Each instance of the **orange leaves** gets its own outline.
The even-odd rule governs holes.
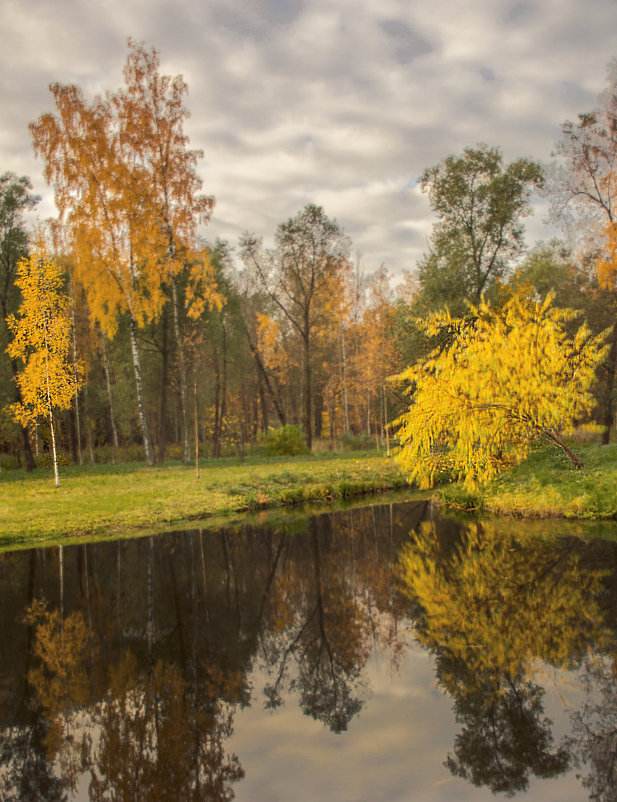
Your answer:
[[[70,245],[75,255],[76,279],[83,285],[93,315],[108,335],[115,334],[118,314],[127,310],[138,326],[157,318],[167,300],[167,285],[186,266],[190,272],[188,299],[194,316],[221,303],[208,260],[198,253],[197,227],[209,219],[214,200],[198,193],[202,184],[194,169],[202,152],[189,150],[182,126],[188,114],[183,102],[187,87],[182,78],[159,75],[159,54],[129,40],[129,56],[124,71],[126,89],[87,102],[81,89],[75,86],[51,85],[57,114],[44,114],[30,126],[36,154],[44,160],[46,180],[54,187],[56,204],[70,231]]]
[[[612,290],[617,290],[617,224],[613,223],[609,223],[605,230],[606,238],[604,254],[597,260],[596,265],[598,282],[603,289]]]

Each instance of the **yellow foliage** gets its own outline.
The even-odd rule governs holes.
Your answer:
[[[456,548],[448,552],[427,521],[416,533],[414,542],[404,549],[399,566],[403,592],[421,605],[425,612],[425,618],[416,636],[429,647],[446,650],[449,655],[467,666],[470,678],[488,674],[516,676],[521,669],[530,669],[538,660],[557,668],[570,668],[584,657],[591,642],[601,651],[611,641],[610,632],[598,603],[606,571],[581,566],[579,556],[572,550],[559,550],[553,542],[530,535],[514,536],[505,532],[502,523],[466,524]],[[457,679],[446,674],[443,678],[447,685],[453,685]]]
[[[23,403],[13,405],[12,410],[16,418],[23,423],[40,418],[50,419],[54,407],[62,409],[70,408],[73,396],[80,382],[81,366],[69,363],[71,347],[71,324],[68,311],[69,299],[62,293],[64,277],[60,266],[41,251],[33,251],[29,258],[21,261],[18,266],[16,285],[21,291],[22,299],[18,315],[9,317],[7,324],[14,338],[6,350],[12,358],[24,360],[24,366],[17,379]]]
[[[563,326],[575,313],[553,307],[551,296],[540,304],[519,291],[499,311],[482,302],[467,319],[452,319],[447,311],[433,316],[421,324],[429,335],[451,335],[448,344],[433,351],[426,360],[409,368],[396,378],[407,384],[412,401],[409,410],[400,417],[398,436],[403,448],[397,458],[412,480],[418,480],[422,486],[431,486],[437,474],[444,471],[464,479],[468,486],[490,479],[507,466],[524,460],[534,439],[544,437],[564,448],[557,431],[569,431],[575,422],[588,416],[594,404],[590,389],[595,377],[595,368],[604,355],[604,334],[592,338],[587,327],[583,325],[572,338]]]

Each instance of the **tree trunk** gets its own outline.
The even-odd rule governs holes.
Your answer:
[[[252,341],[246,324],[244,324],[245,331],[250,350],[256,365],[258,371],[258,375],[262,378],[269,395],[272,401],[278,418],[282,427],[287,423],[285,412],[281,400],[273,388],[260,355],[256,346]]]
[[[167,318],[163,314],[162,327],[162,360],[161,371],[159,419],[157,451],[157,464],[163,464],[165,459],[166,445],[167,438],[166,435],[167,402],[168,368],[169,359],[168,350],[167,325]]]
[[[195,363],[194,368],[194,415],[195,437],[195,456],[196,478],[200,479],[199,452],[199,427],[198,406],[197,383],[197,367]]]
[[[615,408],[614,403],[614,389],[617,370],[617,321],[613,327],[611,334],[611,343],[608,357],[606,365],[607,374],[606,383],[606,398],[604,414],[604,425],[605,427],[602,438],[602,443],[606,445],[610,443],[610,436],[614,423]]]
[[[388,417],[387,396],[387,392],[386,387],[387,386],[383,385],[383,399],[384,421],[384,428],[386,447],[386,452],[388,457],[391,457],[390,447],[389,430]]]
[[[262,425],[262,431],[265,436],[267,434],[269,426],[269,422],[267,402],[264,390],[264,383],[261,375],[258,371],[257,375],[259,396],[261,413]]]
[[[314,433],[316,438],[322,438],[322,428],[324,404],[323,393],[317,392],[315,395],[313,407],[314,427]]]
[[[563,441],[555,429],[550,428],[546,431],[545,435],[549,441],[561,448],[568,457],[575,468],[580,469],[584,467],[584,464],[580,458],[573,452],[569,448]]]
[[[304,364],[303,367],[304,377],[303,386],[304,400],[304,429],[307,447],[312,450],[312,377],[310,359],[310,344],[308,326],[303,335]]]
[[[350,434],[349,413],[347,379],[347,363],[346,356],[345,333],[343,328],[341,332],[342,369],[343,400],[344,420],[344,430],[345,434]]]
[[[95,459],[92,434],[92,429],[89,412],[88,395],[88,385],[87,381],[84,381],[84,390],[85,412],[85,420],[87,429],[88,441],[88,446],[91,464],[95,465]]]
[[[130,312],[129,321],[130,341],[136,384],[139,419],[147,466],[153,466],[154,462],[150,437],[147,423],[143,391],[143,385],[140,360],[137,341],[137,324],[132,314]]]
[[[215,459],[220,456],[220,417],[221,389],[220,368],[217,354],[215,352],[214,357],[215,389],[214,404],[213,438],[212,447],[212,455]]]
[[[114,411],[111,381],[105,343],[105,335],[102,335],[101,339],[102,349],[102,360],[107,392],[112,440],[113,456],[113,460],[115,463],[115,452],[119,447],[119,443]]]
[[[178,297],[175,275],[171,279],[174,328],[176,341],[179,373],[181,402],[181,410],[182,456],[183,462],[188,463],[190,459],[189,430],[188,427],[188,399],[185,358],[183,341],[181,333]]]
[[[72,335],[73,357],[73,367],[74,397],[75,403],[74,408],[75,414],[77,453],[79,464],[83,466],[83,458],[81,442],[81,428],[77,366],[77,346],[76,323],[75,306],[73,276],[71,272],[70,278],[71,296],[71,323]]]
[[[46,375],[46,390],[48,410],[51,431],[52,453],[55,487],[58,488],[60,484],[55,434],[54,430],[53,409],[50,387],[50,381],[48,357],[47,323],[45,323],[45,353]]]

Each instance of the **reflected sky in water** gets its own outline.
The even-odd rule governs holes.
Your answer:
[[[134,540],[0,554],[0,612],[4,637],[0,657],[0,799],[5,800],[316,800],[489,800],[496,795],[548,800],[614,799],[617,795],[617,637],[617,548],[611,540],[616,527],[544,522],[458,519],[441,515],[425,500],[358,508],[311,518],[278,517],[258,527],[241,523],[227,529],[182,532]]]

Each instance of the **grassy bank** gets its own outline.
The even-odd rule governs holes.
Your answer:
[[[150,469],[141,464],[110,465],[64,468],[60,488],[55,489],[50,471],[39,469],[32,474],[16,471],[0,471],[0,545],[40,542],[89,535],[97,537],[131,533],[136,530],[201,519],[214,515],[346,497],[401,487],[406,484],[394,461],[373,453],[324,454],[304,457],[204,460],[201,464],[201,477],[197,480],[194,467],[175,464]]]
[[[577,471],[561,451],[548,448],[535,450],[526,461],[485,486],[480,491],[471,493],[458,484],[440,488],[437,492],[438,498],[448,507],[468,509],[525,517],[608,518],[617,518],[617,445],[584,445],[575,449],[583,460],[585,467]]]

